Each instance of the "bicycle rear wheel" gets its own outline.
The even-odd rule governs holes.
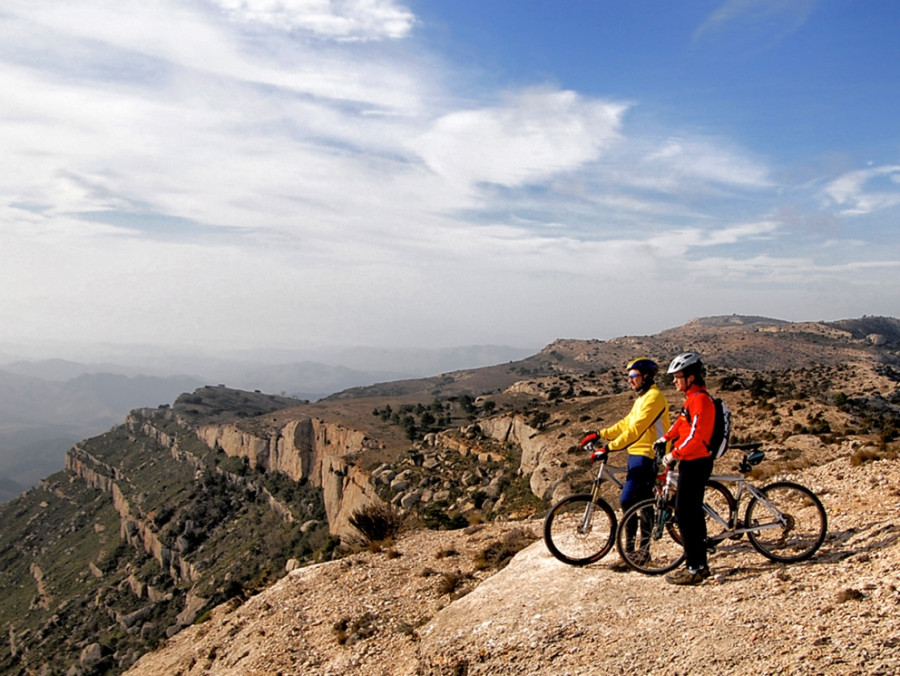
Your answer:
[[[707,530],[707,539],[717,543],[728,537],[727,533],[731,531],[736,517],[737,504],[731,492],[721,483],[717,481],[709,481],[704,487],[704,508]],[[671,534],[683,546],[679,532],[676,527]],[[710,512],[714,512],[718,519],[714,518]],[[726,523],[721,523],[718,518]]]
[[[725,539],[726,533],[732,529],[735,522],[737,505],[732,493],[721,483],[713,480],[706,484],[704,494],[704,511],[706,515],[707,537],[715,542]],[[725,525],[712,515],[707,510],[713,511],[717,517],[725,522]]]
[[[745,519],[745,527],[756,529],[747,533],[750,542],[761,554],[774,561],[789,563],[802,561],[812,556],[824,541],[827,531],[827,517],[824,507],[816,495],[804,486],[790,482],[776,482],[760,489],[770,506],[755,497],[748,504]]]
[[[674,519],[674,507],[655,498],[650,498],[634,505],[625,513],[619,526],[616,542],[618,552],[628,566],[644,574],[656,575],[668,572],[679,566],[684,560],[684,552],[679,531]]]
[[[555,505],[546,516],[544,524],[544,540],[549,551],[559,560],[570,565],[582,566],[597,562],[610,551],[614,543],[617,521],[613,508],[600,497],[595,503],[590,494],[578,494],[565,498]]]

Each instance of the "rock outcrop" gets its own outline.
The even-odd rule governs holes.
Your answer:
[[[143,550],[155,558],[162,568],[168,571],[175,582],[190,582],[196,579],[196,571],[193,565],[177,552],[163,544],[156,529],[147,517],[132,507],[118,483],[122,479],[117,469],[97,459],[78,444],[66,455],[66,468],[90,487],[101,490],[110,494],[113,504],[120,517],[120,528],[122,537],[131,545]]]
[[[894,620],[900,599],[895,574],[900,561],[900,534],[888,496],[900,492],[900,466],[893,459],[853,466],[846,457],[786,478],[804,483],[819,493],[829,514],[830,533],[821,550],[808,562],[787,566],[766,560],[743,539],[721,546],[710,561],[714,576],[696,588],[676,588],[663,579],[624,570],[615,552],[585,569],[566,566],[550,556],[541,540],[524,549],[500,573],[485,572],[479,563],[512,529],[540,530],[539,521],[446,532],[416,532],[399,541],[393,554],[364,552],[345,560],[300,568],[240,608],[219,607],[209,623],[192,627],[172,639],[162,651],[145,656],[127,673],[136,676],[243,676],[247,674],[358,674],[362,676],[450,676],[640,674],[739,675],[749,673],[782,674],[892,674],[900,672],[900,634]]]
[[[208,425],[198,428],[197,434],[209,448],[221,449],[227,456],[245,458],[251,468],[284,473],[295,481],[307,480],[323,490],[330,531],[338,535],[345,535],[355,532],[349,524],[349,518],[354,512],[379,499],[367,473],[354,465],[349,458],[371,448],[374,443],[362,432],[312,418],[289,421],[284,427],[271,431],[268,437],[243,430],[239,424]]]

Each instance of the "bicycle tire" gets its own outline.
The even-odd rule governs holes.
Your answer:
[[[546,546],[553,556],[564,563],[575,566],[584,566],[598,561],[613,548],[617,524],[617,518],[612,507],[602,497],[593,502],[591,494],[576,494],[563,499],[550,510],[544,520],[544,538]],[[591,513],[587,524],[585,524],[587,510],[590,505]]]
[[[708,514],[706,516],[707,538],[717,542],[725,539],[725,533],[731,530],[735,524],[737,508],[737,502],[727,487],[718,481],[712,480],[706,483],[704,495],[704,508],[709,508],[716,512],[719,516],[727,522],[728,526],[724,527]]]
[[[727,537],[725,533],[731,530],[736,518],[737,504],[732,494],[725,485],[712,479],[705,485],[704,494],[704,508],[710,508],[728,523],[729,527],[725,528],[706,513],[707,539],[719,542]],[[683,546],[680,536],[680,531],[676,528],[671,535]]]
[[[634,505],[626,511],[619,526],[616,541],[617,549],[623,561],[631,568],[639,572],[650,575],[659,575],[675,569],[684,561],[685,555],[679,532],[674,519],[674,506],[657,498],[649,498]],[[632,527],[635,539],[633,545],[628,542],[628,534]]]
[[[765,528],[778,523],[771,511],[754,496],[748,504],[745,517],[745,528],[764,528],[748,532],[749,541],[761,554],[773,561],[787,563],[799,562],[808,559],[820,548],[827,534],[827,517],[824,507],[818,497],[808,488],[792,482],[776,482],[760,489],[767,501],[771,502],[788,521],[780,527]]]

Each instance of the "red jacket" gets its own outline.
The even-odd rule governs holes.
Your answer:
[[[686,392],[686,397],[684,407],[669,430],[664,436],[669,441],[674,441],[671,453],[676,460],[693,460],[710,457],[709,447],[715,423],[715,405],[706,388],[698,385],[692,385]]]

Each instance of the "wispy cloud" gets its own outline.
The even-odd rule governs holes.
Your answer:
[[[815,7],[817,0],[725,0],[715,11],[711,13],[695,31],[693,36],[695,41],[705,36],[728,28],[753,29],[764,29],[771,33],[773,37],[779,37],[797,30],[805,23]]]
[[[900,165],[888,165],[849,172],[830,182],[823,191],[826,202],[837,206],[842,214],[849,216],[858,216],[886,209],[900,205]]]
[[[345,0],[338,2],[322,0],[212,0],[232,18],[240,21],[257,22],[284,30],[304,30],[321,37],[345,41],[361,41],[402,38],[409,34],[414,24],[414,15],[407,9],[392,0]]]
[[[570,321],[575,309],[602,301],[627,313],[631,294],[660,295],[660,280],[677,284],[712,278],[797,283],[789,271],[831,265],[833,253],[800,247],[780,213],[782,189],[769,160],[732,139],[659,121],[651,131],[632,120],[643,104],[546,85],[511,88],[496,94],[464,86],[466,77],[416,41],[417,19],[405,5],[388,0],[233,0],[182,2],[9,0],[0,16],[0,175],[0,227],[4,232],[1,311],[8,327],[22,325],[84,338],[101,326],[110,339],[135,341],[150,333],[175,343],[188,332],[198,340],[240,343],[290,341],[397,342],[398,326],[409,343],[463,343],[475,335],[500,341],[521,330],[525,306],[547,326]],[[899,166],[892,165],[844,175],[826,187],[827,207],[858,215],[897,204]],[[747,14],[745,4],[728,3],[706,31]],[[793,196],[801,205],[823,196],[806,187]],[[140,309],[129,308],[129,298],[144,298]]]

